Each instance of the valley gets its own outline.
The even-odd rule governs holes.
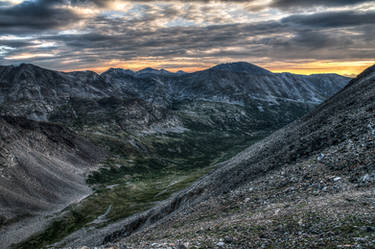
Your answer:
[[[47,208],[55,211],[48,224],[37,233],[23,241],[17,241],[11,248],[41,248],[54,244],[58,247],[81,243],[82,234],[98,234],[90,243],[102,243],[116,224],[122,224],[127,218],[156,206],[190,186],[196,181],[248,147],[309,112],[328,97],[343,88],[350,79],[336,75],[321,75],[307,76],[287,74],[276,74],[247,63],[233,63],[220,65],[202,72],[177,74],[148,70],[136,74],[120,69],[111,69],[100,75],[90,72],[61,73],[26,64],[15,67],[2,67],[0,75],[2,100],[0,112],[4,115],[21,116],[66,127],[88,141],[102,153],[101,159],[85,174],[86,188],[91,188],[92,193],[81,201],[70,205],[61,210]],[[5,215],[5,229],[13,221]],[[36,209],[30,216],[38,216],[43,209]],[[49,146],[43,146],[49,154]]]
[[[375,209],[374,200],[374,126],[375,66],[372,66],[350,82],[347,86],[308,114],[247,148],[233,157],[219,164],[217,168],[168,200],[151,209],[123,222],[120,226],[111,228],[112,232],[104,238],[104,244],[100,248],[275,248],[374,248]],[[95,246],[97,241],[87,233],[81,234],[79,244],[69,243],[74,247],[81,245]]]

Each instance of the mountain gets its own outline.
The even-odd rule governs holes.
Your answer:
[[[180,70],[175,73],[179,75],[186,74],[188,74],[182,70]]]
[[[273,74],[271,72],[267,70],[247,62],[237,62],[233,63],[229,63],[221,64],[215,66],[211,68],[211,70],[218,71],[222,71],[240,73],[245,73],[255,75],[269,75]]]
[[[207,70],[188,74],[174,75],[149,74],[141,78],[129,75],[107,72],[102,73],[101,77],[118,92],[126,91],[139,98],[158,106],[173,110],[179,114],[183,114],[183,119],[191,124],[191,119],[196,125],[203,126],[194,121],[201,123],[205,120],[209,120],[202,125],[208,128],[222,127],[224,122],[224,126],[228,127],[228,122],[223,120],[224,113],[229,116],[227,120],[238,120],[229,124],[236,130],[239,123],[244,125],[239,130],[246,131],[245,127],[262,126],[266,128],[275,125],[279,128],[304,114],[345,86],[350,79],[334,74],[325,74],[305,76],[287,73],[275,74],[249,63],[241,62],[237,63],[221,64]],[[223,110],[229,108],[236,111],[227,112],[219,111],[209,115],[209,110]],[[150,69],[145,71],[156,71]]]
[[[4,115],[13,115],[24,116],[36,120],[48,120],[48,113],[58,106],[65,103],[72,97],[82,97],[86,98],[103,97],[107,97],[111,95],[111,90],[106,83],[100,76],[93,72],[88,71],[82,72],[65,73],[49,70],[35,66],[31,64],[22,64],[18,66],[0,66],[0,113]]]
[[[0,244],[2,248],[6,248],[10,235],[15,241],[20,236],[31,235],[33,231],[32,227],[38,227],[38,220],[31,227],[18,227],[13,233],[7,234],[11,229],[3,228],[12,225],[18,221],[51,212],[64,207],[89,195],[93,191],[85,184],[85,179],[90,172],[98,168],[98,162],[106,156],[105,151],[78,136],[71,131],[59,125],[33,121],[24,118],[1,116],[0,121],[0,196]]]
[[[128,70],[111,68],[100,75],[90,71],[63,73],[45,69],[29,64],[22,64],[18,66],[0,66],[0,115],[23,116],[34,120],[53,121],[77,130],[77,123],[80,132],[84,129],[95,130],[104,117],[111,120],[108,124],[112,132],[121,121],[121,129],[129,134],[143,130],[155,132],[167,131],[196,130],[217,131],[224,135],[224,132],[254,134],[277,129],[301,116],[345,86],[349,79],[335,74],[303,76],[287,73],[275,74],[249,63],[239,62],[218,65],[207,70],[188,74],[174,74],[166,71],[149,68],[135,72]],[[125,118],[129,118],[130,105],[133,116],[129,125],[124,126]],[[174,124],[178,129],[170,129]],[[115,104],[108,104],[113,100]],[[110,108],[115,107],[115,111]]]
[[[106,75],[117,75],[117,77],[126,76],[124,75],[129,75],[142,78],[143,77],[148,77],[158,75],[169,75],[169,76],[186,74],[184,71],[180,70],[175,73],[162,69],[159,70],[148,67],[138,71],[133,71],[128,69],[116,68],[111,68],[101,74]]]
[[[37,120],[49,120],[48,115],[61,105],[68,103],[69,99],[74,97],[90,99],[112,97],[129,98],[139,98],[157,105],[167,107],[176,102],[192,99],[242,105],[247,105],[251,102],[258,105],[261,110],[267,106],[278,105],[282,102],[292,102],[316,105],[346,85],[349,79],[336,75],[317,75],[307,76],[288,74],[274,74],[266,70],[251,64],[242,62],[240,63],[222,64],[207,70],[190,74],[182,73],[175,74],[166,71],[147,68],[136,72],[120,69],[110,69],[100,75],[90,71],[63,73],[45,69],[29,64],[22,64],[18,66],[0,66],[0,113],[4,115],[18,115]]]
[[[374,244],[375,210],[373,191],[375,184],[374,152],[375,146],[374,100],[375,96],[375,65],[366,70],[339,92],[320,105],[315,110],[250,147],[230,159],[219,164],[216,169],[170,199],[147,211],[97,231],[82,230],[68,237],[64,242],[71,246],[94,245],[111,242],[117,242],[117,246],[128,246],[132,248],[168,247],[239,248],[335,248],[347,245],[357,248],[372,248]]]
[[[349,79],[345,77],[333,74],[310,75],[310,76],[290,74],[291,73],[275,74],[249,63],[240,62],[236,63],[222,64],[203,71],[187,74],[177,75],[163,75],[157,74],[141,79],[132,78],[109,72],[105,72],[101,75],[108,83],[112,83],[118,89],[130,89],[141,98],[163,105],[174,100],[195,99],[207,100],[217,102],[226,102],[245,105],[250,100],[262,101],[262,104],[278,104],[278,101],[289,101],[316,104],[320,103],[339,89],[345,86]]]
[[[173,75],[175,74],[164,69],[161,69],[159,70],[148,67],[148,68],[143,69],[136,72],[135,75],[138,77],[142,77],[158,75]]]
[[[119,76],[122,75],[135,75],[135,72],[131,70],[127,69],[117,68],[110,68],[104,72],[102,73],[105,74],[119,74]]]

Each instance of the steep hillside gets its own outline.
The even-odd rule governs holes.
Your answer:
[[[0,121],[0,233],[0,242],[1,248],[7,248],[8,244],[24,237],[38,230],[39,219],[34,220],[35,224],[27,229],[23,221],[38,217],[64,207],[85,197],[91,193],[91,189],[86,185],[85,180],[89,172],[98,168],[98,161],[105,159],[105,152],[91,143],[78,136],[71,131],[58,125],[37,122],[17,117],[11,117],[1,116]],[[9,228],[21,221],[24,226]]]
[[[375,65],[350,82],[347,87],[321,105],[317,109],[301,119],[274,133],[262,141],[251,146],[231,159],[220,164],[218,168],[169,200],[146,212],[95,233],[78,233],[64,241],[71,245],[94,245],[122,240],[118,245],[134,248],[202,247],[243,248],[335,248],[339,247],[366,248],[374,247],[375,216],[375,200],[373,191],[375,182],[374,154],[375,124],[374,116],[375,104]]]
[[[101,132],[108,134],[121,133],[119,132],[134,133],[141,132],[145,133],[154,131],[157,132],[168,131],[169,127],[172,131],[174,127],[176,130],[180,124],[179,120],[168,110],[164,108],[155,106],[140,99],[134,98],[124,98],[109,97],[105,98],[71,98],[66,104],[59,107],[49,115],[49,120],[55,122],[62,123],[71,126],[77,130],[86,128],[96,133]]]
[[[1,126],[0,131],[1,140],[0,153],[1,166],[0,171],[0,186],[1,190],[0,195],[1,216],[3,221],[14,218],[18,215],[32,214],[44,210],[49,210],[56,205],[68,202],[72,199],[77,198],[81,195],[89,194],[90,190],[85,185],[84,180],[90,170],[94,170],[96,161],[104,158],[104,152],[89,142],[82,139],[67,129],[60,126],[46,123],[40,123],[22,118],[2,117],[0,119]]]

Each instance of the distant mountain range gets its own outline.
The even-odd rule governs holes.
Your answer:
[[[165,70],[159,70],[148,68],[135,72],[128,70],[111,68],[100,75],[90,71],[80,71],[68,73],[54,71],[45,69],[29,64],[22,64],[18,66],[0,66],[0,113],[24,116],[36,120],[49,120],[49,115],[59,106],[68,103],[70,98],[75,97],[89,99],[109,97],[126,98],[138,98],[159,106],[167,107],[178,101],[191,100],[199,100],[242,105],[246,105],[251,102],[257,102],[260,110],[272,105],[278,105],[282,102],[289,102],[313,105],[317,105],[342,88],[350,79],[336,74],[298,75],[287,73],[276,74],[249,63],[240,62],[218,65],[206,70],[193,73],[171,73]]]
[[[104,72],[103,74],[115,74],[130,75],[136,77],[146,77],[152,75],[160,75],[173,76],[185,74],[187,73],[181,70],[180,70],[174,73],[175,72],[171,72],[164,69],[161,69],[159,70],[148,67],[138,71],[133,71],[128,69],[116,68],[111,68]]]
[[[318,74],[309,76],[286,73],[274,73],[249,63],[241,62],[218,65],[206,70],[192,73],[176,74],[171,74],[161,73],[157,70],[145,69],[146,71],[151,73],[144,74],[142,70],[135,74],[128,74],[126,70],[109,70],[101,74],[103,78],[121,92],[129,89],[142,98],[158,104],[164,104],[169,101],[188,99],[201,99],[218,102],[225,102],[243,104],[249,99],[256,100],[260,100],[270,103],[277,104],[279,100],[300,102],[305,103],[318,104],[344,86],[350,79],[345,77],[334,74]]]

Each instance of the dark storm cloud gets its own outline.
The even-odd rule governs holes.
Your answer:
[[[309,7],[320,6],[337,7],[344,6],[355,5],[363,3],[369,3],[374,1],[372,0],[273,0],[270,6],[285,9],[291,9],[301,7]]]
[[[162,28],[154,31],[148,30],[134,30],[130,27],[126,25],[116,28],[118,34],[103,34],[95,33],[71,35],[48,36],[44,39],[62,41],[67,45],[78,49],[87,48],[94,48],[120,50],[141,50],[145,48],[164,48],[168,50],[178,47],[182,49],[205,49],[222,43],[226,45],[231,42],[245,37],[268,34],[271,32],[279,32],[285,25],[275,22],[270,22],[266,23],[260,23],[256,25],[250,24],[239,24],[217,25],[203,28],[199,27],[184,27]],[[116,26],[117,21],[114,21]],[[110,23],[112,20],[108,20]],[[237,41],[237,43],[242,41]]]
[[[290,9],[303,7],[304,8],[314,7],[318,6],[335,7],[339,7],[357,5],[365,3],[373,3],[373,0],[274,0],[267,6],[283,9]],[[257,2],[254,0],[162,0],[165,2],[180,2],[191,3],[198,2],[202,3],[217,2],[250,3]],[[98,6],[104,6],[109,5],[107,4],[114,1],[112,0],[65,0],[75,4],[94,4]],[[129,2],[148,3],[156,3],[161,1],[153,0],[129,0]],[[254,8],[254,10],[262,9],[262,7],[257,7],[259,8]],[[265,8],[267,5],[264,5]]]
[[[162,28],[155,30],[134,30],[128,26],[116,27],[117,35],[93,33],[80,35],[62,35],[45,38],[64,43],[68,48],[66,53],[62,52],[61,56],[73,58],[70,54],[71,51],[81,51],[75,58],[84,57],[85,62],[95,62],[116,59],[130,60],[140,56],[150,56],[168,58],[178,56],[194,58],[205,57],[221,57],[225,56],[239,58],[250,56],[258,57],[267,56],[285,59],[290,58],[305,58],[308,51],[310,58],[322,59],[336,56],[337,50],[347,48],[347,52],[337,53],[347,57],[352,55],[357,57],[370,58],[374,56],[374,52],[371,48],[363,53],[359,49],[364,38],[368,38],[366,22],[363,22],[364,26],[355,28],[356,35],[352,37],[346,32],[352,32],[350,25],[345,29],[332,30],[316,29],[314,25],[301,27],[299,21],[292,22],[293,18],[288,21],[276,21],[251,24],[236,24],[208,26],[204,28],[198,27],[184,27]],[[106,24],[110,27],[112,22],[117,26],[117,21],[108,19]],[[230,50],[233,46],[241,49]],[[103,22],[103,16],[99,19]],[[248,37],[253,38],[249,42]],[[214,52],[210,50],[217,48]]]
[[[14,6],[0,8],[0,33],[14,33],[19,34],[23,32],[34,32],[63,27],[78,20],[80,18],[71,11],[67,9],[57,8],[53,8],[64,1],[51,0],[53,1],[43,0],[38,0],[36,1],[26,1]]]
[[[160,57],[170,59],[176,56],[188,57],[192,58],[213,57],[219,58],[224,56],[238,58],[270,56],[274,58],[285,59],[305,58],[308,51],[310,58],[325,59],[339,56],[346,57],[354,56],[365,58],[370,58],[375,56],[373,48],[366,51],[355,49],[360,48],[362,39],[367,36],[366,29],[356,29],[357,37],[349,37],[340,30],[336,32],[320,30],[312,30],[308,28],[300,29],[296,23],[275,21],[252,24],[237,24],[209,26],[203,29],[199,27],[179,27],[159,29],[154,31],[132,30],[124,25],[117,30],[118,34],[102,34],[96,33],[69,35],[48,36],[43,39],[62,43],[66,46],[54,60],[64,59],[79,60],[79,65],[98,63],[114,59],[128,60],[143,56]],[[242,48],[239,50],[225,50],[233,46]],[[39,61],[51,61],[51,58],[43,58]],[[255,38],[266,34],[267,38]],[[337,52],[346,47],[346,52]],[[111,20],[107,20],[107,25],[111,26]],[[209,51],[216,47],[218,51]],[[247,41],[250,36],[253,40]],[[288,33],[291,37],[283,35]],[[99,20],[104,21],[103,16]]]
[[[64,27],[76,22],[80,17],[70,9],[66,8],[58,8],[65,5],[81,6],[90,6],[105,7],[114,0],[37,0],[35,1],[25,1],[20,4],[14,6],[10,6],[5,2],[3,7],[0,3],[0,33],[13,33],[18,34],[24,32],[30,32],[41,31]],[[294,16],[295,20],[285,19],[286,22],[290,21],[310,25],[316,22],[316,25],[323,24],[329,25],[331,23],[335,25],[360,22],[364,18],[369,22],[374,19],[373,14],[366,16],[350,12],[340,14],[330,13],[325,13],[320,16]],[[279,0],[273,2],[271,6],[303,6],[318,5],[322,4],[327,5],[346,5],[352,3],[359,3],[366,2],[365,0],[355,1],[335,0],[325,1],[321,0],[313,1],[305,1]],[[149,19],[144,21],[150,21],[155,20],[161,17],[174,17],[179,15],[184,18],[194,20],[194,6],[189,8],[193,8],[185,14],[177,12],[172,5],[163,9],[163,13],[148,13],[154,10],[149,6],[145,6],[145,18]],[[223,20],[221,16],[217,16],[215,21],[218,23]],[[225,2],[253,2],[251,1],[233,1],[222,1]],[[154,2],[152,1],[133,1],[131,2]],[[136,25],[138,20],[132,22]],[[194,1],[181,1],[184,2],[196,2]],[[211,2],[209,1],[197,1],[200,2]]]
[[[191,5],[183,8],[173,5],[160,6],[148,5],[140,5],[134,15],[129,17],[122,13],[115,15],[108,14],[108,9],[84,19],[63,6],[96,6],[96,8],[106,7],[112,1],[64,0],[38,0],[31,2],[27,2],[11,7],[0,7],[0,35],[15,34],[27,39],[14,39],[0,40],[0,49],[5,55],[0,55],[0,63],[19,62],[11,57],[24,53],[43,54],[52,53],[54,57],[25,58],[21,62],[33,62],[56,68],[67,67],[72,68],[103,64],[112,60],[125,61],[146,58],[155,58],[160,61],[172,62],[176,58],[192,59],[198,62],[223,57],[243,60],[247,58],[266,58],[274,60],[303,59],[309,58],[313,60],[353,58],[375,58],[375,11],[329,11],[321,13],[293,15],[278,20],[250,22],[245,19],[233,20],[228,23],[228,16],[208,5]],[[59,30],[65,30],[80,19],[83,24],[68,32],[60,33]],[[169,21],[181,17],[185,25],[170,25]],[[332,1],[331,5],[340,6],[347,5],[350,1]],[[302,6],[309,1],[298,1],[295,6]],[[273,4],[284,2],[285,6],[293,1],[277,1]],[[32,38],[27,38],[27,34],[33,34]],[[321,5],[324,1],[314,1]],[[186,25],[189,21],[194,24]]]
[[[343,11],[339,12],[327,12],[315,14],[307,15],[293,15],[282,19],[282,22],[300,25],[317,28],[330,28],[354,26],[362,25],[367,24],[375,24],[375,12],[368,12]]]
[[[18,40],[3,40],[1,41],[0,42],[0,46],[6,46],[14,48],[21,48],[33,45],[30,41]]]

